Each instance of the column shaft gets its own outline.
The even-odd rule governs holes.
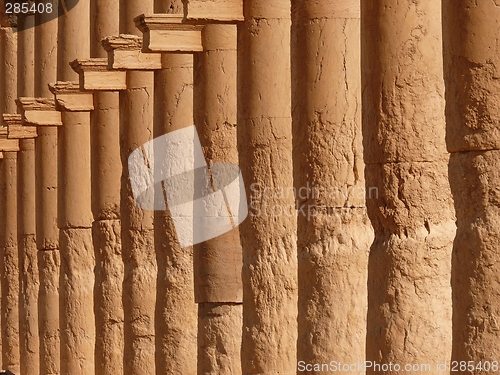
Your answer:
[[[500,10],[494,2],[455,2],[447,0],[443,3],[443,21],[445,56],[447,135],[448,150],[452,153],[449,166],[449,176],[457,213],[457,235],[454,243],[452,269],[453,305],[453,344],[452,361],[473,361],[475,370],[460,371],[469,374],[478,374],[486,371],[484,366],[500,359],[500,328],[499,324],[500,308],[499,292],[500,282],[499,250],[500,232],[498,225],[500,205],[496,197],[500,181],[498,166],[500,162],[500,135],[498,131],[500,90],[498,75],[500,71],[498,20],[500,16]],[[483,363],[482,371],[478,365],[479,361]]]
[[[120,194],[121,165],[119,131],[120,127],[119,94],[115,92],[96,92],[94,94],[94,110],[91,115],[92,205],[94,218],[93,229],[93,237],[96,261],[95,275],[96,279],[94,292],[96,332],[96,372],[105,375],[115,375],[123,372],[123,350],[124,346],[123,325],[124,320],[122,302],[123,265],[121,249]],[[91,46],[92,57],[106,57],[107,53],[102,47],[100,41],[105,37],[119,34],[119,0],[110,1],[92,1],[91,16],[92,27]]]
[[[18,157],[18,246],[19,257],[20,289],[19,317],[20,321],[20,336],[21,374],[39,374],[39,352],[38,311],[39,276],[37,255],[35,205],[35,139],[20,139],[20,151]]]
[[[14,114],[17,110],[15,99],[17,98],[17,39],[18,35],[16,29],[8,27],[2,27],[0,30],[0,35],[1,39],[0,48],[2,49],[3,59],[3,72],[0,78],[0,87],[2,87],[2,97],[0,113],[4,114]]]
[[[61,113],[63,125],[58,130],[58,220],[60,231],[61,268],[60,275],[60,315],[61,337],[61,375],[73,375],[94,373],[95,325],[93,303],[94,273],[94,253],[92,241],[92,230],[90,156],[90,116],[88,112],[66,112]],[[59,18],[58,39],[58,72],[57,76],[59,81],[75,81],[79,78],[69,65],[69,61],[90,57],[90,2],[80,1],[71,11]]]
[[[4,238],[3,246],[0,250],[2,253],[0,258],[1,282],[1,323],[2,341],[2,368],[15,372],[20,370],[19,325],[18,307],[19,295],[19,276],[17,246],[17,179],[16,175],[17,169],[17,153],[4,153],[0,173],[3,185],[1,193],[4,204],[2,214],[0,230]],[[17,30],[10,27],[1,27],[0,32],[0,47],[3,57],[2,61],[3,67],[0,82],[2,93],[0,104],[0,114],[16,114],[17,80]]]
[[[20,150],[18,158],[18,241],[20,280],[20,301],[19,305],[20,323],[20,335],[21,375],[39,373],[39,345],[38,322],[38,298],[39,280],[37,258],[35,204],[35,152],[33,139],[20,140]],[[18,16],[19,31],[18,36],[18,97],[33,97],[35,93],[35,14],[27,14]]]
[[[4,158],[1,164],[2,169],[0,172],[4,184],[1,193],[4,200],[4,210],[5,216],[2,220],[2,229],[4,232],[4,246],[0,260],[1,287],[2,291],[1,304],[2,360],[3,368],[19,374],[20,368],[19,314],[19,270],[17,236],[17,152],[4,152]]]
[[[359,1],[349,2],[347,9],[332,2],[327,4],[306,0],[296,1],[292,9],[292,97],[294,153],[294,179],[298,210],[299,316],[298,360],[308,363],[329,363],[332,359],[344,363],[355,363],[365,356],[368,251],[374,237],[366,211],[364,170],[361,129],[361,94]]]
[[[123,296],[125,345],[124,350],[124,367],[130,374],[135,375],[146,373],[155,374],[155,317],[157,265],[154,246],[153,212],[142,210],[134,201],[129,179],[128,158],[133,151],[153,138],[153,72],[127,72],[128,89],[120,93],[120,139],[122,170],[121,191],[122,251],[124,266]],[[135,28],[133,19],[141,13],[153,13],[153,0],[139,1],[120,0],[120,33],[140,35],[139,30]]]
[[[194,246],[195,290],[195,299],[198,304],[198,374],[241,374],[242,296],[243,290],[241,277],[242,261],[242,253],[238,226],[232,231]],[[237,38],[237,25],[226,25],[206,24],[203,31],[204,52],[195,54],[194,94],[195,122],[207,163],[230,163],[238,166],[238,157],[236,127],[237,115],[236,101],[237,93],[237,54],[236,50]]]
[[[156,360],[157,370],[156,374],[174,374],[178,372],[192,375],[196,374],[196,332],[197,308],[194,299],[193,264],[193,246],[181,248],[177,240],[173,220],[167,207],[167,211],[155,211],[155,247],[158,269],[156,304],[156,335],[157,353]],[[176,55],[167,53],[163,58],[163,65],[165,69],[155,72],[155,93],[154,136],[158,137],[169,132],[193,125],[193,56],[189,54]]]
[[[18,77],[18,97],[34,96],[34,89],[35,81],[34,77],[35,49],[35,14],[28,14],[26,15],[18,15],[18,22],[19,27],[18,36],[18,69],[17,73]]]
[[[451,357],[451,295],[450,282],[451,250],[456,227],[447,169],[448,159],[445,143],[444,93],[442,65],[441,3],[428,0],[420,2],[391,0],[376,1],[362,0],[362,52],[363,134],[367,189],[374,192],[367,201],[368,212],[375,231],[375,239],[370,252],[368,278],[367,360],[379,363],[416,364],[431,363],[433,373],[437,373],[434,365]],[[400,373],[395,368],[384,373]],[[377,369],[369,368],[367,373],[376,373]]]
[[[57,198],[57,135],[58,129],[53,126],[39,126],[37,130],[38,136],[35,141],[36,205],[36,236],[38,252],[39,287],[38,306],[38,318],[40,345],[40,374],[57,374],[60,370],[59,284],[60,268],[59,233],[57,222],[57,213],[58,209]],[[46,13],[37,13],[36,18],[37,26],[35,30],[35,97],[52,97],[48,85],[57,81],[57,39],[53,37],[58,34],[58,20],[54,19],[47,22],[46,18],[51,16]],[[58,0],[50,0],[56,12],[58,8]]]
[[[280,0],[272,3],[262,0],[253,0],[244,2],[245,22],[238,26],[238,143],[241,168],[250,206],[249,216],[240,227],[243,251],[243,313],[242,374],[291,374],[296,372],[297,298],[296,214],[294,209],[292,155],[290,58],[290,1]]]
[[[58,20],[53,18],[51,14],[47,13],[36,13],[35,45],[35,97],[52,97],[47,84],[56,82],[57,78],[57,61],[58,57],[57,46],[57,39],[53,36],[58,34]],[[55,12],[57,12],[59,0],[45,0],[45,4],[51,3]],[[51,18],[51,22],[46,20]]]

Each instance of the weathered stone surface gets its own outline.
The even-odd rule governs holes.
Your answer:
[[[369,188],[367,201],[368,213],[377,234],[392,233],[403,236],[409,236],[414,229],[422,230],[426,227],[450,220],[454,218],[453,200],[451,194],[448,179],[448,168],[446,162],[430,162],[426,163],[392,163],[366,166],[366,184]]]
[[[155,373],[155,322],[156,284],[157,267],[155,258],[153,224],[153,212],[142,211],[134,201],[129,181],[128,158],[131,152],[153,138],[153,72],[128,72],[128,90],[120,92],[120,143],[122,168],[121,191],[122,250],[124,265],[123,304],[125,320],[124,325],[124,368],[131,374]],[[153,13],[153,0],[139,2],[128,1],[120,7],[120,33],[140,35],[139,30],[135,28],[134,17],[143,13]]]
[[[365,356],[366,340],[366,316],[368,252],[373,238],[373,232],[366,213],[363,153],[361,133],[361,84],[359,44],[360,19],[346,19],[350,14],[356,14],[355,4],[343,2],[320,2],[296,1],[292,7],[292,90],[294,161],[294,182],[298,213],[299,311],[298,316],[298,360],[308,363],[328,363],[333,360],[345,363],[354,363]],[[316,15],[322,11],[326,14],[319,19]],[[339,5],[350,6],[341,10]]]
[[[38,263],[40,286],[39,285],[38,307],[39,325],[40,347],[40,370],[41,374],[58,374],[60,370],[60,356],[59,295],[60,255],[59,250],[38,251]]]
[[[93,240],[96,257],[94,299],[94,305],[96,332],[96,371],[101,374],[114,374],[118,370],[123,368],[123,351],[124,343],[123,326],[124,318],[122,302],[122,287],[124,268],[121,250],[121,226],[119,220],[103,220],[93,222]]]
[[[1,42],[0,46],[5,64],[3,64],[2,76],[0,76],[0,87],[2,87],[0,98],[0,113],[5,114],[12,114],[16,113],[16,105],[15,100],[17,96],[17,39],[18,35],[15,29],[8,27],[0,29]]]
[[[17,16],[19,29],[18,32],[18,40],[17,81],[17,97],[32,96],[34,95],[35,75],[34,77],[35,69],[34,65],[35,61],[35,14],[21,14]]]
[[[97,373],[107,375],[122,373],[124,366],[124,329],[123,290],[124,268],[121,247],[120,196],[121,165],[119,132],[120,128],[119,94],[110,92],[94,92],[94,110],[91,115],[91,146],[92,210],[94,218],[93,229],[93,237],[96,262],[95,273],[94,306],[96,332],[95,361]],[[91,2],[91,16],[95,21],[95,26],[91,32],[91,55],[106,63],[98,69],[107,69],[106,51],[101,47],[101,40],[107,36],[119,33],[119,0],[110,0]],[[127,72],[121,72],[125,77]]]
[[[35,97],[51,97],[48,85],[57,81],[57,73],[58,39],[53,36],[58,34],[58,22],[57,18],[53,18],[51,13],[42,12],[35,15],[37,25],[35,35]],[[51,3],[54,9],[58,8],[59,0],[47,0],[45,4]]]
[[[445,145],[444,86],[442,60],[441,4],[429,1],[423,2],[385,0],[377,2],[363,0],[362,5],[362,43],[363,137],[364,146],[366,185],[369,191],[373,186],[378,196],[367,199],[368,213],[375,230],[375,240],[371,248],[369,261],[368,284],[367,359],[378,363],[419,364],[425,363],[436,364],[451,356],[452,331],[450,273],[452,245],[456,230],[453,203],[447,175],[448,154]],[[372,367],[367,372],[371,374],[378,371]],[[397,374],[395,368],[384,373]]]
[[[55,83],[49,84],[49,90],[55,95],[56,110],[63,112],[86,112],[94,110],[93,101],[93,94],[80,91],[79,81],[58,81]]]
[[[40,342],[39,335],[38,301],[39,287],[39,277],[35,234],[25,234],[18,237],[20,287],[19,316],[20,350],[21,366],[20,370],[22,374],[35,374],[39,373],[40,362],[39,349]]]
[[[498,244],[500,240],[499,224],[499,199],[498,194],[500,177],[499,173],[500,151],[480,151],[452,154],[450,161],[450,182],[455,202],[458,229],[454,244],[452,280],[453,290],[453,323],[455,328],[453,332],[453,360],[494,361],[500,353],[498,345],[500,308],[498,304],[498,297],[500,280]]]
[[[203,53],[195,55],[195,77],[194,84],[195,122],[203,151],[208,163],[230,163],[238,165],[236,126],[237,117],[236,108],[236,56],[236,26],[230,25],[205,25],[203,32],[203,44],[210,48]],[[239,236],[239,230],[236,228],[230,232],[195,246],[195,298],[198,303],[207,302],[242,302],[241,268],[242,264],[242,254]]]
[[[400,3],[389,0],[379,2],[362,1],[363,15],[362,19],[363,41],[362,59],[366,61],[362,66],[364,81],[362,88],[364,97],[363,104],[364,120],[366,124],[363,136],[366,164],[394,162],[433,161],[446,159],[445,129],[443,125],[444,97],[440,11],[439,4],[429,1],[416,3],[407,1]]]
[[[4,240],[0,262],[1,288],[2,292],[1,301],[2,360],[3,368],[19,374],[20,369],[20,349],[19,326],[19,268],[17,238],[17,153],[13,152],[6,152],[0,166],[0,172],[2,184],[1,191],[3,198],[3,214],[1,220],[1,230],[4,231]]]
[[[36,219],[37,237],[37,247],[41,250],[54,250],[58,248],[59,236],[59,230],[57,224],[57,138],[57,127],[42,126],[38,128],[38,136],[35,142],[35,150],[36,154],[35,158],[36,182],[36,208],[37,214]]]
[[[143,31],[143,52],[199,52],[203,51],[201,32],[202,26],[194,24],[194,25],[183,23],[184,17],[178,14],[142,14],[134,19],[135,24],[139,30]]]
[[[59,228],[72,228],[79,227],[90,228],[93,220],[90,202],[91,193],[90,164],[90,120],[89,113],[63,112],[62,117],[64,126],[58,128],[58,158],[59,162],[58,167],[58,210],[59,208],[58,218]]]
[[[194,300],[193,259],[193,250],[191,246],[181,249],[176,237],[173,222],[168,211],[164,212],[160,211],[155,213],[155,247],[158,266],[156,302],[156,344],[157,350],[156,363],[159,374],[174,374],[179,372],[184,374],[196,374],[196,356],[197,308]]]
[[[93,304],[94,272],[95,260],[92,239],[92,230],[88,228],[65,228],[60,230],[60,247],[61,257],[60,280],[60,302],[61,368],[61,374],[86,374],[94,372],[95,325]]]
[[[456,3],[448,0],[443,2],[443,30],[445,54],[445,67],[447,111],[447,144],[449,152],[457,152],[475,150],[491,150],[500,148],[499,114],[500,86],[498,79],[500,72],[499,43],[500,33],[495,26],[500,15],[500,9],[496,2],[472,2]]]
[[[58,220],[60,231],[61,271],[60,272],[60,311],[61,375],[81,375],[95,372],[95,322],[93,314],[94,252],[92,241],[91,182],[90,149],[90,115],[87,111],[93,109],[92,95],[79,93],[78,84],[73,82],[79,78],[68,63],[77,59],[90,58],[90,2],[79,2],[72,10],[58,19],[58,60],[57,83],[50,87],[55,96],[57,108],[64,111],[62,115],[63,126],[58,128]]]
[[[198,370],[197,374],[205,375],[214,374],[226,375],[241,374],[240,352],[241,348],[241,333],[243,304],[229,304],[199,303],[198,322]]]
[[[19,151],[19,140],[17,139],[10,139],[0,138],[0,149],[4,152],[15,152]]]
[[[278,187],[285,188],[293,186],[292,155],[290,57],[290,2],[284,1],[270,2],[256,0],[245,2],[244,12],[246,20],[239,28],[238,69],[238,146],[242,175],[247,187],[256,184],[265,187]],[[268,203],[283,210],[292,207],[292,215],[270,215],[262,211],[262,203],[257,202],[255,207],[259,212],[249,212],[249,216],[240,227],[240,234],[243,251],[243,301],[242,374],[257,374],[295,373],[297,364],[296,348],[297,330],[297,268],[296,245],[296,215],[293,209],[295,201],[293,197],[272,198]],[[250,203],[250,195],[247,189],[247,198]]]
[[[231,22],[242,21],[244,20],[243,9],[243,0],[184,0],[184,15],[187,21],[208,22]]]
[[[239,228],[235,226],[232,230],[220,236],[194,246],[195,299],[198,304],[198,374],[241,374],[241,354],[243,299],[242,270],[242,251]],[[238,156],[236,126],[237,120],[237,30],[235,25],[206,24],[201,35],[205,52],[195,55],[194,66],[194,120],[207,163],[230,163],[238,166]],[[219,8],[220,16],[226,16],[225,9]],[[242,3],[238,11],[242,12]]]
[[[57,128],[53,126],[38,126],[37,130],[38,136],[35,141],[36,207],[36,237],[38,252],[39,285],[38,306],[38,316],[40,363],[40,374],[58,374],[60,370],[59,283],[60,255],[58,250],[59,244],[59,231],[57,223]],[[51,98],[44,101],[37,98],[36,103],[41,107],[31,106],[24,113],[24,119],[29,123],[40,125],[62,125],[61,113],[55,111],[55,103],[48,85],[57,81],[57,74],[58,38],[53,37],[58,34],[58,18],[46,20],[53,15],[44,12],[35,14],[35,18],[37,23],[35,35],[35,63],[34,96],[38,98]],[[54,9],[58,9],[58,0],[48,0],[45,4],[51,3]]]
[[[241,277],[242,259],[242,253],[239,235],[239,230],[236,228],[229,232],[200,244],[195,245],[194,249],[195,295],[195,301],[198,303],[242,303],[243,295],[243,289]],[[227,334],[237,334],[235,332]]]
[[[35,139],[21,139],[20,144],[20,150],[18,157],[17,189],[18,193],[18,253],[20,284],[19,321],[21,368],[21,374],[39,374],[39,344],[37,307],[39,282],[36,239],[35,190]]]
[[[176,237],[176,233],[170,213],[166,211],[155,211],[155,248],[158,265],[157,293],[156,298],[156,345],[157,349],[156,362],[158,374],[173,374],[177,373],[196,374],[196,362],[197,306],[194,299],[193,260],[193,249],[191,245],[182,249]],[[162,57],[163,70],[155,72],[155,91],[154,136],[158,137],[169,132],[193,125],[193,56],[167,54]]]
[[[345,363],[355,363],[364,357],[366,340],[367,284],[368,251],[373,240],[373,232],[365,208],[333,208],[325,212],[311,208],[308,216],[299,215],[298,221],[299,295],[299,315],[298,360],[308,363],[328,363],[333,360]]]
[[[324,1],[297,1],[292,4],[292,17],[299,13],[301,17],[308,19],[360,19],[360,6],[361,4],[359,0],[326,0]]]
[[[79,75],[80,88],[83,92],[85,90],[106,91],[117,91],[126,89],[127,85],[126,80],[126,71],[121,71],[107,70],[108,66],[108,58],[90,58],[92,59],[76,60],[70,63],[72,67]]]
[[[407,233],[387,233],[383,235],[377,235],[370,252],[368,280],[368,308],[367,359],[379,363],[417,364],[426,363],[433,364],[442,363],[446,358],[450,358],[452,337],[451,326],[451,291],[449,274],[451,274],[451,246],[455,233],[455,221],[451,219],[415,228]],[[387,371],[386,374],[398,374],[398,371]],[[372,369],[367,373],[378,373]]]

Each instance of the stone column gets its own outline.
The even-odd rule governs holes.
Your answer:
[[[290,2],[283,0],[272,2],[261,0],[251,0],[244,3],[245,20],[238,28],[238,145],[241,168],[250,206],[248,219],[240,225],[241,241],[243,249],[243,313],[242,374],[295,374],[297,366],[296,353],[297,325],[297,267],[296,244],[296,214],[294,206],[292,163],[291,94],[290,69]]]
[[[47,84],[56,82],[57,78],[57,39],[53,36],[58,34],[58,20],[52,14],[44,12],[45,13],[37,13],[35,17],[36,22],[35,37],[35,95],[37,97],[52,97]],[[51,3],[53,11],[57,13],[58,7],[58,0],[45,0],[45,4]]]
[[[0,249],[2,253],[0,257],[1,283],[1,311],[0,315],[2,338],[2,367],[15,372],[20,370],[19,331],[18,307],[19,293],[17,250],[17,225],[16,184],[17,152],[4,152],[4,157],[2,161],[0,174],[3,185],[1,193],[4,204],[3,212],[0,218],[0,230],[4,237],[3,245]],[[4,20],[9,22],[2,22],[0,30],[0,48],[2,56],[2,72],[0,79],[1,94],[0,99],[0,114],[13,114],[17,111],[15,100],[17,96],[17,31],[13,20]],[[2,125],[6,123],[2,120]]]
[[[125,346],[124,351],[124,367],[130,374],[135,375],[146,373],[155,374],[155,315],[157,266],[154,245],[153,212],[141,209],[134,200],[129,179],[128,159],[132,151],[153,139],[153,72],[129,71],[127,75],[127,90],[120,92],[120,141],[122,168],[121,191],[122,249],[124,267],[123,297]],[[135,28],[134,18],[140,14],[153,12],[153,0],[139,1],[120,0],[120,33],[140,35],[139,30]]]
[[[57,125],[49,122],[37,127],[38,136],[35,141],[36,205],[36,234],[38,253],[38,265],[40,282],[38,304],[40,347],[40,374],[57,374],[60,370],[60,340],[59,317],[59,283],[60,267],[59,234],[57,223],[57,171]],[[37,26],[35,32],[35,97],[52,97],[48,85],[57,81],[57,43],[58,23],[57,18],[46,23],[46,18],[51,16],[46,13],[37,13],[36,18]],[[51,0],[54,11],[58,10],[58,0]],[[53,100],[49,109],[55,111]]]
[[[2,183],[0,194],[3,200],[3,214],[0,220],[0,229],[4,234],[4,245],[1,251],[0,263],[1,285],[2,292],[1,301],[2,362],[3,368],[19,374],[20,368],[19,314],[19,269],[17,239],[17,151],[10,150],[4,153],[4,158],[0,165],[0,174]]]
[[[35,79],[34,74],[35,70],[34,66],[35,58],[35,14],[18,14],[18,69],[17,73],[18,77],[18,97],[32,97],[34,94]]]
[[[18,155],[18,240],[20,283],[20,301],[19,305],[20,323],[20,335],[21,375],[39,373],[39,352],[38,313],[37,309],[38,301],[39,280],[37,259],[35,207],[35,161],[34,138],[30,139],[20,139],[20,151]],[[33,97],[35,88],[35,14],[19,14],[18,19],[18,88],[17,97]]]
[[[90,206],[90,119],[89,112],[93,109],[92,94],[80,93],[78,84],[69,82],[59,82],[51,87],[56,99],[56,108],[61,112],[62,126],[58,128],[58,217],[60,253],[61,258],[60,283],[61,374],[85,374],[94,369],[95,326],[93,304],[94,272],[94,254],[92,240],[92,214]]]
[[[499,299],[500,271],[498,245],[500,241],[500,231],[498,227],[500,205],[496,197],[500,182],[498,167],[500,163],[500,136],[498,132],[500,85],[497,78],[500,71],[498,16],[500,18],[500,10],[494,2],[455,2],[447,0],[443,3],[443,20],[445,59],[447,134],[447,145],[451,155],[449,167],[449,178],[457,212],[457,234],[454,245],[452,269],[453,305],[453,346],[452,361],[473,361],[475,369],[460,372],[474,374],[484,373],[493,361],[499,361],[500,355],[500,304]],[[476,365],[481,361],[483,365],[482,369]]]
[[[368,212],[375,231],[375,240],[370,250],[368,282],[367,360],[385,364],[436,364],[447,360],[451,354],[451,300],[450,273],[452,244],[456,229],[453,205],[448,179],[448,156],[445,143],[444,93],[442,65],[441,3],[434,1],[362,0],[362,51],[363,133]],[[402,372],[394,368],[383,373],[397,374]],[[368,373],[381,372],[375,368],[367,368]],[[433,367],[431,373],[437,373]]]
[[[355,363],[365,358],[366,315],[368,254],[373,238],[373,232],[366,212],[364,171],[361,124],[360,19],[360,2],[356,1],[322,3],[307,0],[293,2],[292,11],[292,92],[294,159],[294,179],[298,212],[299,315],[298,360],[308,363],[329,363],[333,360],[345,363]],[[359,375],[365,371],[353,371]]]
[[[194,300],[193,246],[181,248],[177,240],[173,220],[167,207],[167,211],[155,211],[155,246],[158,270],[156,305],[156,337],[157,353],[156,358],[157,374],[196,374],[197,307]],[[193,112],[193,54],[175,54],[167,53],[162,55],[162,70],[155,71],[154,112],[154,138],[159,137],[169,132],[194,125]],[[181,14],[183,9],[182,0],[155,1],[155,13]]]
[[[194,246],[194,262],[195,300],[198,304],[198,374],[241,374],[241,361],[242,307],[243,289],[241,277],[242,263],[242,253],[238,226],[234,229],[220,236]],[[194,94],[195,122],[207,163],[230,163],[238,166],[238,157],[236,128],[237,112],[236,103],[237,29],[236,25],[206,24],[202,32],[203,38],[204,52],[195,54]]]
[[[93,237],[96,261],[94,298],[95,304],[96,342],[96,372],[105,375],[121,374],[123,370],[123,349],[124,345],[123,326],[124,319],[122,301],[123,264],[121,248],[120,199],[120,181],[122,172],[121,168],[119,135],[120,123],[119,94],[115,92],[94,91],[94,110],[91,115],[92,209],[94,217],[93,230]],[[106,57],[107,54],[100,42],[104,37],[119,34],[119,0],[99,0],[91,3],[91,31],[91,57]]]
[[[193,246],[181,248],[177,239],[173,221],[168,207],[166,211],[155,211],[155,247],[158,266],[156,305],[156,337],[157,353],[156,358],[157,374],[173,374],[177,372],[185,374],[196,374],[196,335],[197,309],[194,299],[193,264]],[[165,54],[162,58],[164,69],[155,72],[155,92],[154,97],[155,109],[154,138],[159,137],[169,132],[193,125],[193,54]]]
[[[66,82],[53,87],[56,98],[57,109],[61,110],[63,126],[58,128],[58,220],[60,231],[60,249],[61,259],[60,282],[61,375],[72,375],[94,373],[95,325],[93,303],[94,273],[94,252],[92,240],[91,184],[90,151],[90,121],[89,108],[82,105],[84,100],[92,100],[92,94],[79,94],[78,86]],[[58,72],[57,76],[59,81],[72,81],[79,78],[68,63],[78,58],[90,58],[90,2],[80,0],[77,5],[63,16],[59,17],[58,42]]]
[[[35,138],[27,138],[31,135],[26,133],[26,139],[20,139],[20,151],[18,155],[18,171],[17,175],[18,199],[18,241],[20,284],[19,319],[21,367],[21,374],[39,374],[39,353],[38,308],[39,279],[37,255],[35,205]]]
[[[15,100],[17,97],[17,39],[18,35],[15,26],[11,27],[6,24],[2,24],[0,31],[0,48],[3,56],[2,73],[0,77],[0,87],[2,87],[0,98],[0,114],[13,114],[17,111]]]

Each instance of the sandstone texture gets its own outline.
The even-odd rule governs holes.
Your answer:
[[[20,342],[21,374],[34,374],[39,373],[39,341],[38,318],[38,295],[39,281],[36,237],[35,179],[35,139],[21,139],[20,144],[20,151],[18,155],[18,180],[17,184],[18,196],[18,247],[20,294],[19,309],[20,316],[19,318]]]
[[[241,374],[241,347],[243,300],[242,271],[242,251],[238,226],[227,233],[194,246],[194,275],[195,299],[198,304],[198,374]],[[202,34],[204,52],[195,55],[194,68],[194,120],[207,163],[230,163],[238,166],[238,156],[236,126],[237,118],[237,31],[236,25],[205,25]]]
[[[351,364],[365,355],[368,252],[373,239],[372,229],[366,213],[363,153],[361,127],[360,44],[360,22],[355,1],[348,4],[349,13],[339,10],[334,3],[324,4],[297,0],[292,8],[292,90],[294,162],[294,182],[298,212],[298,284],[299,288],[298,335],[298,359],[310,363],[328,363],[333,360]]]
[[[30,0],[23,3],[0,0],[0,371],[20,375],[283,375],[343,372],[360,375],[441,374],[448,372],[467,374],[500,373],[500,239],[500,104],[500,0],[273,0]],[[189,172],[193,149],[195,173]]]
[[[20,368],[20,348],[19,325],[19,267],[17,239],[17,153],[11,152],[6,152],[2,161],[0,173],[2,177],[3,212],[1,221],[4,232],[2,254],[0,260],[2,297],[1,295],[1,311],[2,317],[1,321],[2,343],[2,364],[4,368],[13,372],[19,372]]]
[[[60,331],[59,308],[60,254],[59,250],[46,250],[38,252],[38,260],[39,278],[40,282],[38,300],[39,333],[40,341],[40,374],[55,374],[59,373],[60,365]]]
[[[59,240],[61,254],[60,285],[60,341],[61,375],[70,375],[83,374],[95,371],[94,349],[96,328],[93,313],[93,272],[95,264],[92,238],[91,185],[90,144],[90,113],[81,110],[78,104],[68,101],[63,108],[62,117],[63,126],[58,128],[58,225],[60,229]],[[87,36],[90,31],[90,3],[80,2],[63,17],[59,17],[58,38],[58,65],[57,78],[61,81],[75,81],[77,76],[68,63],[78,58],[90,58],[90,42]],[[66,84],[57,86],[54,91],[57,100],[58,96],[76,94],[77,89],[71,85]]]
[[[156,257],[158,265],[156,305],[156,337],[157,351],[156,362],[158,374],[174,374],[179,373],[196,374],[196,362],[191,359],[196,357],[197,347],[196,343],[197,327],[197,307],[195,303],[193,261],[193,246],[181,247],[177,239],[173,221],[166,201],[167,211],[155,211],[154,217],[155,227],[154,237]],[[162,59],[162,69],[155,72],[154,82],[155,86],[154,97],[155,108],[154,115],[154,138],[193,125],[193,55],[163,54]],[[180,1],[170,2],[171,7],[160,9],[174,14],[178,12]],[[163,186],[157,185],[163,191]]]
[[[498,106],[500,95],[500,87],[497,79],[500,66],[498,54],[500,35],[497,26],[500,10],[496,2],[467,2],[460,4],[449,1],[443,1],[444,65],[446,91],[447,147],[451,154],[449,166],[449,176],[457,217],[457,234],[454,242],[452,268],[453,306],[453,347],[452,360],[478,361],[493,361],[500,355],[498,322],[500,311],[498,300],[499,269],[497,244],[499,240],[498,225],[498,211],[500,207],[497,194],[500,135],[498,125]],[[463,373],[474,374],[481,373],[481,369],[475,368]]]
[[[90,122],[91,156],[91,203],[94,220],[92,228],[95,257],[94,311],[96,332],[95,355],[95,372],[104,375],[122,373],[124,362],[123,354],[124,344],[124,315],[122,302],[124,269],[121,245],[120,194],[120,184],[122,172],[120,154],[120,125],[119,92],[94,91],[94,110],[91,114]],[[96,1],[91,3],[91,56],[103,58],[108,55],[100,43],[103,38],[119,34],[119,0],[112,1]],[[100,79],[100,84],[105,83],[106,79]],[[103,59],[106,66],[108,59]],[[127,72],[119,72],[125,76]]]
[[[155,373],[155,320],[157,263],[154,245],[154,214],[150,211],[144,211],[137,206],[133,198],[129,180],[128,159],[131,152],[153,138],[153,105],[154,85],[153,72],[127,72],[128,89],[120,93],[120,147],[122,167],[120,212],[122,221],[122,254],[124,265],[123,298],[124,317],[124,367],[130,374]],[[153,0],[139,2],[131,1],[121,2],[119,32],[139,35],[139,30],[135,29],[134,18],[142,13],[153,13]]]
[[[244,5],[245,22],[239,25],[238,44],[238,146],[240,165],[246,186],[276,187],[285,188],[293,186],[292,155],[290,56],[290,3],[286,1],[269,2],[265,1],[246,1]],[[291,374],[296,372],[297,300],[296,216],[293,209],[295,201],[293,196],[282,197],[278,195],[255,201],[256,213],[250,209],[249,216],[240,227],[241,244],[243,248],[243,313],[242,374]],[[263,204],[286,210],[292,206],[291,214],[286,215],[263,212]],[[251,193],[247,187],[247,201],[252,201]]]
[[[416,363],[438,363],[451,356],[452,326],[451,318],[452,308],[450,279],[452,246],[456,228],[453,201],[447,176],[448,155],[445,144],[444,85],[442,63],[441,11],[440,4],[428,1],[422,2],[384,0],[380,2],[362,1],[362,40],[363,137],[366,184],[367,188],[375,187],[376,196],[367,198],[368,214],[375,230],[375,239],[370,249],[368,282],[367,359],[381,363],[411,364]],[[399,373],[393,369],[383,373]],[[376,373],[371,367],[366,373]]]

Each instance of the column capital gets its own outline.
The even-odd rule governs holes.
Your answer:
[[[19,144],[19,140],[17,139],[9,139],[5,136],[0,136],[0,152],[18,152],[20,149]]]
[[[183,23],[184,16],[176,14],[142,14],[134,19],[135,24],[138,29],[143,32],[143,52],[176,52],[191,53],[203,51],[202,37],[201,32],[204,25]]]
[[[161,54],[159,53],[143,53],[142,50],[143,43],[141,37],[134,35],[122,34],[118,36],[111,36],[104,38],[101,42],[102,46],[108,53],[108,69],[129,70],[157,70],[162,69]]]
[[[3,121],[7,130],[7,139],[12,140],[36,138],[37,136],[36,127],[32,126],[23,126],[22,115],[18,114],[3,114]],[[3,131],[5,132],[5,128]]]
[[[213,1],[195,0],[182,0],[184,7],[184,21],[188,22],[192,21],[197,22],[207,22],[212,23],[212,22],[235,23],[240,21],[244,21],[243,6],[243,0],[217,0]]]
[[[53,84],[49,84],[49,90],[55,95],[55,104],[56,110],[63,112],[86,112],[94,110],[93,101],[93,95],[94,94],[80,91],[80,87],[79,82],[69,82],[59,81]]]
[[[61,113],[56,110],[54,99],[44,98],[22,97],[15,100],[21,113],[22,119],[22,124],[26,127],[35,127],[35,132],[37,126],[62,126]]]
[[[118,91],[127,89],[127,79],[125,71],[115,70],[108,70],[108,58],[92,58],[90,59],[78,59],[71,62],[70,65],[75,72],[79,74],[79,78],[80,90],[85,91]]]

